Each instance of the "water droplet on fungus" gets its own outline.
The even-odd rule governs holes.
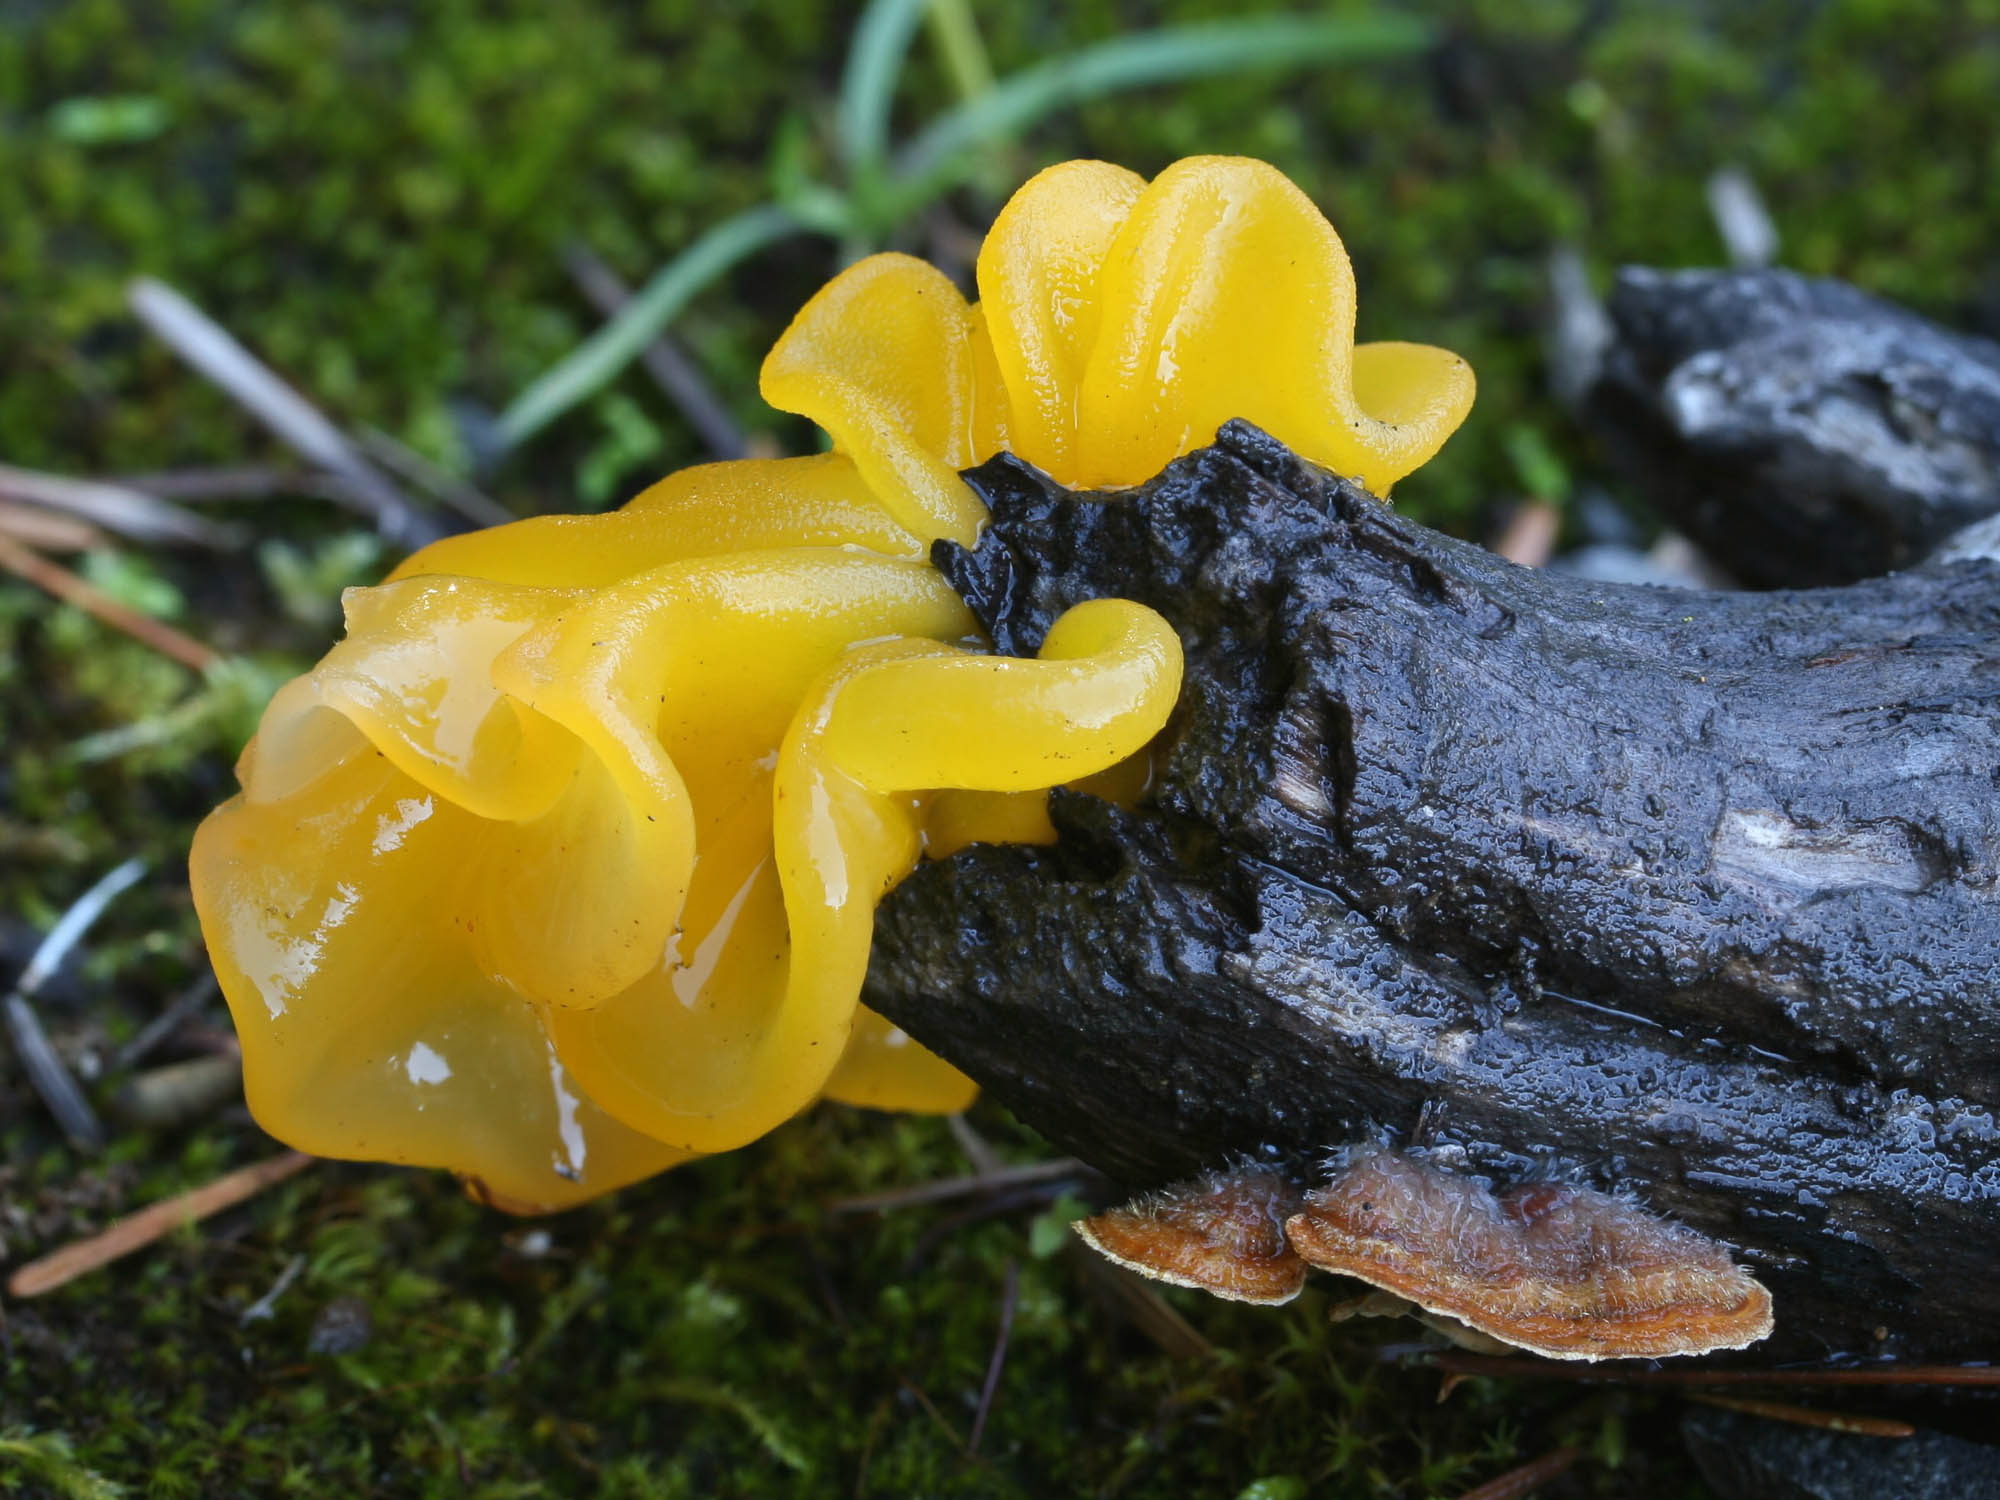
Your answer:
[[[1746,1346],[1769,1335],[1772,1323],[1770,1295],[1713,1240],[1616,1197],[1572,1185],[1540,1180],[1494,1195],[1484,1185],[1389,1149],[1358,1149],[1335,1181],[1307,1195],[1304,1208],[1285,1223],[1290,1245],[1311,1265],[1357,1278],[1505,1342],[1551,1358],[1587,1360],[1698,1354]]]
[[[1078,1235],[1107,1258],[1155,1280],[1206,1291],[1233,1301],[1279,1305],[1295,1298],[1303,1286],[1308,1269],[1287,1243],[1283,1223],[1303,1202],[1299,1192],[1276,1169],[1246,1166],[1177,1184],[1076,1224]]]

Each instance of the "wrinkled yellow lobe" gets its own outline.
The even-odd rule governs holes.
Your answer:
[[[615,513],[585,515],[548,515],[440,539],[407,558],[390,576],[391,582],[420,574],[458,575],[548,587],[600,587],[665,562],[778,546],[854,546],[887,555],[923,559],[928,544],[896,522],[875,498],[852,460],[839,454],[797,458],[719,462],[678,471],[648,488]]]
[[[998,217],[978,256],[979,308],[969,310],[938,272],[919,277],[906,257],[873,256],[846,271],[809,303],[767,358],[762,384],[767,401],[816,420],[866,469],[870,450],[914,474],[913,446],[931,457],[920,487],[929,514],[951,517],[953,539],[963,541],[971,494],[945,470],[983,460],[991,451],[963,442],[946,463],[935,434],[964,427],[959,414],[976,408],[1004,412],[1004,446],[1072,487],[1139,485],[1178,456],[1210,441],[1224,421],[1241,417],[1379,494],[1432,456],[1464,418],[1475,394],[1470,366],[1448,351],[1406,343],[1355,345],[1356,289],[1345,246],[1308,198],[1271,166],[1246,158],[1196,157],[1175,164],[1150,183],[1105,162],[1071,162],[1048,169],[1020,188]],[[849,345],[863,327],[879,329],[892,371],[853,357]],[[967,326],[983,330],[1001,389],[987,391],[978,372],[985,356]]]
[[[1121,601],[1095,601],[1064,617],[1038,661],[1001,661],[914,639],[881,642],[845,652],[804,692],[776,760],[762,825],[746,804],[737,826],[704,847],[684,940],[722,931],[699,914],[728,911],[733,925],[703,963],[730,966],[727,982],[679,1000],[639,989],[589,1013],[549,1015],[559,1050],[593,1094],[619,1117],[662,1140],[694,1150],[722,1150],[761,1135],[824,1090],[858,1101],[920,1108],[913,1095],[935,1091],[934,1107],[963,1107],[970,1085],[910,1042],[892,1043],[888,1027],[871,1027],[862,1043],[886,1054],[868,1069],[848,1035],[867,962],[875,903],[915,865],[923,847],[924,792],[942,785],[1002,789],[1027,779],[1037,787],[1102,769],[1135,752],[1163,725],[1179,676],[1179,644],[1156,615]],[[1061,704],[1081,698],[1116,706],[1064,718]],[[913,1070],[903,1092],[883,1071],[894,1064]],[[750,922],[744,911],[777,911],[783,923]],[[852,1053],[838,1082],[828,1080],[844,1045]],[[982,690],[968,693],[973,671],[988,676]],[[706,886],[702,866],[713,858],[716,875]]]
[[[767,357],[759,379],[765,399],[782,409],[806,411],[832,434],[838,451],[851,455],[862,476],[898,521],[919,534],[973,545],[984,512],[956,474],[987,456],[974,446],[977,428],[994,437],[1005,429],[990,390],[983,424],[975,392],[975,372],[990,361],[985,333],[949,279],[931,265],[903,254],[871,255],[836,278],[807,303]]]
[[[710,464],[668,477],[613,514],[539,517],[429,545],[378,587],[348,592],[346,638],[274,697],[237,770],[243,790],[202,824],[190,859],[196,906],[243,1044],[249,1103],[267,1130],[307,1151],[455,1169],[487,1200],[519,1210],[563,1207],[700,1154],[744,1145],[822,1096],[884,1108],[955,1110],[971,1101],[972,1082],[860,1003],[876,902],[919,862],[981,840],[1053,840],[1045,790],[1066,783],[1121,800],[1140,796],[1180,684],[1181,644],[1164,619],[1127,600],[1089,600],[1059,618],[1033,661],[989,655],[965,606],[927,559],[938,539],[974,545],[985,512],[957,472],[1008,447],[1072,484],[1135,484],[1237,415],[1380,488],[1430,453],[1463,414],[1471,379],[1454,356],[1408,344],[1352,345],[1353,286],[1339,241],[1298,192],[1261,164],[1205,157],[1146,182],[1105,163],[1071,163],[1037,176],[1004,209],[978,261],[979,307],[921,261],[880,255],[851,268],[808,303],[765,361],[766,398],[821,422],[837,450],[819,457]]]
[[[977,265],[977,277],[999,373],[1009,394],[1013,451],[1055,476],[1073,471],[1078,461],[1077,396],[1100,323],[1099,275],[1119,233],[1146,190],[1144,178],[1102,161],[1075,161],[1045,170],[1012,196],[983,243]]]

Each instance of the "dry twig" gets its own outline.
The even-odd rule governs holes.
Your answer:
[[[835,1214],[885,1211],[1082,1176],[1091,1170],[1072,1157],[1003,1168],[993,1171],[938,1180],[876,1194],[864,1195],[838,1200],[827,1206]]]
[[[1113,1263],[1085,1245],[1080,1239],[1074,1239],[1067,1250],[1072,1262],[1138,1330],[1156,1345],[1170,1360],[1185,1361],[1203,1358],[1214,1352],[1211,1342],[1160,1296],[1153,1286],[1135,1273]]]
[[[1019,1266],[1011,1259],[1007,1262],[998,1331],[967,1443],[968,1452],[976,1453],[995,1398],[1007,1355],[1019,1295]]]
[[[1750,1398],[1716,1396],[1712,1394],[1690,1393],[1686,1399],[1702,1404],[1799,1425],[1852,1434],[1890,1438],[1906,1438],[1914,1435],[1916,1428],[1911,1424],[1900,1420],[1817,1410],[1786,1403]]]
[[[146,492],[121,484],[72,478],[0,465],[0,497],[46,508],[86,520],[136,541],[191,544],[225,549],[240,546],[243,538],[239,529],[220,525]]]
[[[81,552],[104,546],[108,543],[107,535],[88,521],[8,500],[0,500],[0,535],[6,535],[23,544],[48,551]]]
[[[9,993],[4,1004],[4,1022],[16,1053],[31,1083],[71,1143],[79,1150],[94,1151],[103,1145],[103,1129],[85,1096],[53,1047],[32,1005],[19,993]]]
[[[145,863],[134,857],[109,871],[80,896],[54,925],[31,956],[4,1003],[5,1025],[31,1082],[73,1145],[91,1151],[103,1144],[103,1130],[88,1101],[50,1042],[30,1001],[114,898],[145,875]]]
[[[519,518],[495,500],[460,477],[446,471],[389,434],[373,427],[364,426],[359,433],[360,445],[367,454],[403,478],[435,495],[438,500],[478,527],[506,524]]]
[[[329,420],[182,294],[151,278],[140,277],[128,287],[128,301],[134,313],[183,358],[233,398],[304,459],[341,479],[343,492],[351,495],[372,518],[383,535],[396,544],[413,548],[435,538],[438,532]]]
[[[1800,1386],[2000,1386],[2000,1365],[1886,1365],[1878,1368],[1800,1369],[1639,1369],[1573,1365],[1551,1360],[1433,1351],[1425,1356],[1433,1367],[1460,1376],[1511,1376],[1564,1380],[1586,1383],[1676,1386],[1761,1385]]]
[[[1581,1455],[1577,1448],[1565,1445],[1462,1494],[1459,1500],[1515,1500],[1532,1493],[1571,1468]]]
[[[202,1055],[132,1075],[110,1101],[113,1112],[126,1123],[139,1128],[173,1130],[191,1123],[243,1095],[241,1053]]]
[[[249,501],[312,493],[313,477],[307,471],[279,468],[267,465],[233,465],[170,470],[117,476],[109,482],[167,499],[192,502]]]
[[[181,991],[169,1004],[114,1055],[111,1066],[112,1072],[124,1072],[134,1067],[211,1001],[220,988],[212,971],[205,971]]]
[[[991,1174],[1002,1170],[1005,1165],[997,1150],[978,1132],[962,1111],[947,1117],[947,1125],[954,1139],[979,1174]]]
[[[316,1158],[294,1151],[290,1151],[230,1173],[198,1188],[152,1205],[98,1233],[17,1269],[7,1283],[8,1295],[19,1298],[39,1296],[150,1244],[174,1231],[238,1204],[309,1167]]]
[[[278,1301],[305,1269],[307,1258],[302,1252],[291,1257],[269,1290],[262,1296],[245,1308],[239,1318],[239,1326],[247,1326],[252,1322],[271,1318]]]
[[[60,565],[0,533],[0,566],[52,595],[85,611],[95,618],[199,673],[219,660],[218,652],[175,628],[127,606]]]
[[[712,452],[721,459],[737,459],[747,455],[746,439],[726,408],[713,393],[696,365],[669,334],[661,331],[639,356],[644,367]],[[608,319],[616,316],[630,301],[630,292],[611,268],[586,248],[573,247],[564,258],[573,280],[598,312]]]
[[[1544,500],[1529,500],[1516,509],[1492,548],[1497,554],[1518,565],[1539,568],[1548,562],[1560,529],[1561,515],[1555,506]]]

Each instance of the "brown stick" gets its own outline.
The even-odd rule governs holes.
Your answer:
[[[39,587],[56,598],[72,604],[166,656],[200,673],[220,658],[216,651],[173,627],[126,606],[67,569],[0,532],[0,567]]]
[[[1894,1438],[1906,1438],[1914,1435],[1916,1429],[1912,1424],[1898,1420],[1851,1414],[1821,1411],[1786,1403],[1751,1398],[1727,1397],[1698,1393],[1689,1395],[1687,1399],[1698,1403],[1804,1426],[1860,1435]]]
[[[1870,1369],[1662,1370],[1585,1368],[1536,1359],[1441,1352],[1427,1356],[1433,1367],[1460,1376],[1513,1376],[1595,1383],[1680,1386],[1744,1385],[1893,1386],[2000,1386],[2000,1365],[1906,1365]]]
[[[310,1166],[316,1158],[294,1151],[290,1151],[230,1173],[203,1186],[149,1206],[96,1234],[16,1269],[7,1284],[8,1295],[21,1299],[41,1295],[148,1245],[182,1227],[239,1204]]]
[[[26,545],[52,551],[84,551],[107,545],[109,540],[105,532],[89,522],[0,498],[0,532]]]
[[[1516,1500],[1533,1492],[1565,1472],[1576,1463],[1581,1454],[1577,1448],[1565,1445],[1462,1494],[1459,1500]]]
[[[828,1211],[837,1214],[876,1212],[936,1202],[1027,1185],[1084,1176],[1091,1170],[1073,1158],[1001,1168],[995,1171],[936,1180],[896,1190],[836,1200],[828,1205]]]

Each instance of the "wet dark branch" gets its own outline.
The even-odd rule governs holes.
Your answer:
[[[1669,520],[1754,586],[1842,583],[1910,566],[1958,529],[2000,510],[2000,345],[1953,332],[1842,283],[1780,271],[1662,271],[1632,267],[1621,272],[1609,305],[1613,337],[1583,411],[1611,451]]]
[[[978,552],[939,558],[1000,641],[1029,650],[1064,606],[1104,594],[1142,599],[1173,621],[1189,653],[1186,683],[1147,804],[1134,812],[1059,793],[1056,848],[978,848],[915,874],[882,907],[867,1001],[961,1066],[1064,1148],[1134,1185],[1175,1178],[1241,1151],[1303,1162],[1378,1128],[1405,1140],[1427,1110],[1432,1143],[1504,1178],[1552,1164],[1738,1244],[1778,1297],[1780,1349],[1972,1357],[2000,1347],[2000,1009],[1989,980],[2000,954],[2000,565],[1964,561],[1827,591],[1741,595],[1624,588],[1522,569],[1416,526],[1240,424],[1142,489],[1110,499],[1071,496],[1006,458],[977,471],[995,518]]]

